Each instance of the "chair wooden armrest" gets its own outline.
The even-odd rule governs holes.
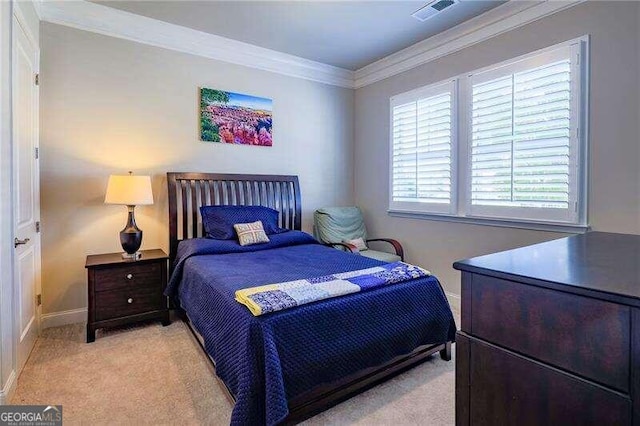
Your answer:
[[[384,242],[388,243],[392,245],[396,253],[396,255],[400,256],[402,262],[403,260],[404,262],[404,251],[402,246],[397,240],[388,238],[377,238],[375,239],[369,239],[368,238],[367,243],[372,242]]]
[[[337,246],[345,248],[348,252],[355,253],[359,253],[359,251],[356,246],[351,244],[345,243],[327,243],[323,242],[323,245],[334,248]]]

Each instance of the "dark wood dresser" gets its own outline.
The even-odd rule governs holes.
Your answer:
[[[140,321],[158,319],[166,326],[170,323],[167,299],[163,293],[167,283],[168,256],[163,250],[143,250],[141,259],[135,261],[123,259],[120,253],[87,256],[86,266],[88,273],[88,305],[87,342],[94,342],[96,330],[100,328],[123,325]]]
[[[640,425],[640,235],[632,235],[592,232],[530,246],[456,262],[453,267],[462,271],[462,296],[461,329],[456,338],[456,425]]]

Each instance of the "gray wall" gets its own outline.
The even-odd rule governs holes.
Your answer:
[[[84,268],[85,254],[122,251],[117,237],[126,220],[125,207],[103,205],[104,193],[109,174],[131,171],[153,175],[155,205],[137,209],[138,224],[144,231],[143,248],[168,247],[166,171],[179,171],[282,174],[299,174],[302,188],[304,229],[311,230],[312,211],[321,206],[353,204],[353,91],[162,49],[51,24],[43,23],[41,27],[41,190],[43,233],[43,313],[49,313],[86,307],[86,274]],[[209,87],[272,98],[274,102],[274,147],[233,146],[200,142],[198,131],[199,86]]]
[[[521,246],[564,236],[557,233],[393,217],[387,215],[388,173],[388,103],[390,96],[586,34],[591,34],[591,110],[589,220],[594,230],[640,233],[640,88],[639,4],[588,2],[372,85],[353,91],[260,71],[49,24],[42,24],[41,146],[42,150],[43,284],[44,313],[86,307],[86,280],[83,267],[85,254],[120,250],[116,234],[125,222],[123,208],[101,204],[108,175],[132,170],[153,175],[156,205],[138,209],[139,224],[145,231],[144,248],[167,246],[165,171],[173,170],[299,174],[303,185],[304,228],[310,230],[311,211],[320,206],[356,203],[364,209],[371,235],[394,236],[404,243],[409,260],[429,268],[440,277],[448,293],[459,293],[459,276],[451,267],[453,260]],[[212,145],[197,141],[197,88],[201,85],[274,98],[274,148],[264,148]]]
[[[393,217],[388,215],[388,169],[389,97],[397,94],[587,34],[591,34],[590,139],[589,222],[594,230],[640,234],[640,214],[639,69],[639,28],[640,4],[632,2],[586,2],[569,9],[411,70],[357,90],[355,98],[355,201],[363,208],[372,236],[393,236],[402,241],[408,253],[408,260],[426,267],[439,276],[447,292],[459,294],[459,274],[450,267],[455,260],[535,243],[564,236],[557,233]]]

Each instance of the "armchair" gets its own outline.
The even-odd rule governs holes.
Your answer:
[[[392,262],[400,260],[404,261],[404,251],[402,246],[397,240],[388,238],[368,238],[365,224],[359,207],[329,207],[316,210],[314,214],[314,233],[317,239],[327,246],[340,247],[346,251],[357,252],[364,256],[387,262]],[[368,247],[369,242],[382,242],[390,244],[395,253],[373,250]],[[358,249],[352,241],[361,238],[366,244],[364,249]]]

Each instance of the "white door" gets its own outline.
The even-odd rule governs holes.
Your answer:
[[[13,59],[12,63],[13,115],[13,168],[15,272],[15,304],[17,339],[17,351],[18,371],[22,370],[39,334],[39,303],[37,298],[40,293],[40,271],[41,267],[40,252],[39,218],[40,213],[39,200],[38,134],[38,90],[36,79],[38,68],[39,51],[35,43],[24,30],[19,20],[14,15],[13,22]]]

